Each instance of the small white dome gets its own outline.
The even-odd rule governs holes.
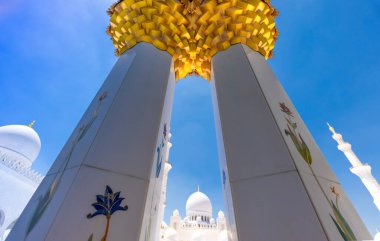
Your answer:
[[[224,213],[220,210],[218,213],[218,217],[220,218],[224,218],[225,217]]]
[[[377,232],[374,237],[374,241],[380,241],[380,232]]]
[[[34,129],[28,126],[22,125],[9,125],[0,127],[0,147],[11,156],[15,156],[19,155],[25,159],[23,164],[26,166],[30,166],[37,157],[40,151],[41,147],[41,143],[40,139],[38,135],[34,130]]]
[[[180,216],[178,209],[177,209],[173,211],[173,216]]]
[[[199,191],[193,193],[188,199],[186,203],[186,216],[203,215],[211,217],[212,215],[212,207],[210,199],[203,193]]]
[[[161,226],[162,229],[166,229],[168,226],[166,222],[164,221],[162,221]]]
[[[211,224],[215,224],[215,219],[213,218],[211,218],[210,221]]]

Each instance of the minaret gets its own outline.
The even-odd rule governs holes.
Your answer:
[[[338,144],[338,149],[343,152],[353,167],[350,168],[350,171],[359,177],[372,196],[375,204],[380,211],[380,185],[372,175],[371,172],[371,167],[367,163],[363,164],[352,150],[350,143],[344,141],[341,134],[335,132],[335,129],[327,123],[329,130],[333,133],[332,137]]]

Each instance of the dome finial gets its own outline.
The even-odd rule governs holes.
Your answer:
[[[36,121],[34,119],[28,126],[28,127],[33,128],[34,125]]]
[[[197,191],[200,192],[200,186],[198,185]]]
[[[329,128],[330,131],[334,134],[335,134],[335,130],[327,121],[327,124]]]

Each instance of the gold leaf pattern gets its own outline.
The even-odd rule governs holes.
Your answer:
[[[107,12],[110,16],[110,24],[106,32],[110,35],[116,50],[116,55],[120,55],[141,41],[153,44],[156,48],[166,51],[173,57],[176,80],[194,74],[199,75],[209,80],[211,76],[211,58],[220,51],[228,49],[231,45],[241,43],[260,53],[267,58],[272,57],[272,51],[278,35],[274,19],[278,15],[278,11],[272,7],[269,0],[182,0],[178,2],[174,0],[122,0],[112,5]]]

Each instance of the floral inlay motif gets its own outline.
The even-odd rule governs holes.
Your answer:
[[[165,147],[164,141],[162,140],[160,144],[158,146],[156,150],[157,151],[156,164],[156,171],[155,175],[157,179],[160,175],[162,167],[163,156],[162,152],[164,147]]]
[[[223,186],[225,189],[226,179],[227,179],[225,170],[223,168],[222,174]]]
[[[122,206],[122,203],[125,198],[120,197],[120,191],[115,193],[114,193],[112,189],[107,185],[106,188],[104,195],[96,195],[96,202],[92,204],[96,211],[87,215],[87,218],[90,219],[96,216],[101,215],[106,217],[106,225],[104,233],[102,237],[101,241],[106,241],[108,236],[110,224],[110,221],[113,214],[118,211],[127,211],[128,209],[128,205]],[[91,234],[88,240],[88,241],[92,241],[93,239],[93,234]]]
[[[319,180],[316,175],[312,166],[313,160],[309,149],[307,145],[303,139],[300,133],[297,132],[297,124],[294,118],[293,112],[288,108],[284,102],[280,102],[279,105],[282,112],[286,114],[284,117],[287,122],[287,127],[284,131],[286,135],[290,137],[298,152],[302,156],[303,160],[307,163],[310,170],[312,174],[323,194],[330,206],[333,212],[330,216],[343,239],[346,241],[352,241],[357,240],[351,228],[339,209],[338,204],[339,194],[334,186],[330,188],[331,192],[335,197],[335,202],[331,200],[328,196]]]
[[[167,124],[165,123],[164,125],[163,136],[166,141],[167,138]]]
[[[30,235],[29,234],[38,222],[43,214],[46,210],[54,195],[57,189],[60,184],[64,172],[71,158],[76,146],[82,139],[86,134],[93,124],[97,118],[102,105],[108,94],[105,90],[98,98],[97,105],[95,110],[92,115],[91,119],[87,122],[81,125],[78,129],[78,131],[71,144],[70,150],[68,154],[60,167],[58,172],[54,180],[46,192],[40,195],[37,199],[37,206],[33,213],[28,225],[26,229],[26,236]]]
[[[338,230],[341,235],[345,241],[356,241],[357,239],[351,228],[340,211],[338,203],[340,196],[335,187],[336,186],[333,186],[329,188],[335,197],[335,202],[332,200],[330,200],[330,206],[332,207],[333,211],[333,215],[330,214],[330,216]]]
[[[287,122],[287,129],[285,129],[285,135],[290,136],[297,150],[304,160],[305,160],[310,166],[312,162],[312,158],[308,147],[304,141],[301,135],[296,131],[297,127],[297,123],[293,120],[294,117],[292,112],[290,110],[285,104],[286,103],[280,103],[280,107],[282,112],[283,112],[287,115],[283,117],[285,118]]]

